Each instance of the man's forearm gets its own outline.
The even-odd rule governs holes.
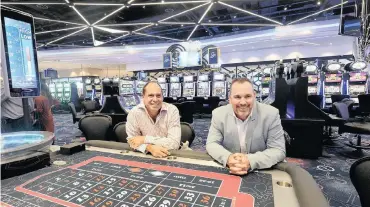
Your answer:
[[[262,169],[269,168],[278,163],[284,160],[285,156],[285,152],[282,151],[282,150],[274,148],[269,148],[269,149],[251,154],[247,154],[248,159],[250,163],[251,169],[251,170],[258,169]]]
[[[180,145],[180,141],[178,141],[173,138],[163,137],[145,136],[145,140],[144,142],[145,144],[149,144],[158,145],[166,148],[171,150],[175,150],[179,149]]]
[[[223,164],[224,167],[226,167],[227,161],[229,157],[232,153],[226,149],[221,145],[217,143],[213,142],[211,143],[207,143],[206,148],[207,151],[209,155],[222,164]]]

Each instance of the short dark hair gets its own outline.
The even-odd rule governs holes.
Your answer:
[[[250,79],[243,77],[245,78],[237,78],[232,80],[230,87],[230,94],[231,92],[231,91],[233,84],[238,83],[242,84],[246,82],[250,83],[252,86],[253,88],[253,84],[252,81]]]
[[[150,84],[153,83],[157,84],[161,89],[161,87],[157,81],[150,81],[146,83],[143,88],[142,94],[144,95],[146,91],[146,87]],[[162,90],[161,91],[162,93]]]

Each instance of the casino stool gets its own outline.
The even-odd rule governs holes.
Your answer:
[[[222,106],[228,105],[229,102],[227,101],[220,101],[218,105],[219,107]]]
[[[180,120],[181,122],[185,122],[190,124],[193,123],[193,118],[195,102],[193,101],[186,101],[179,104],[179,112],[181,117]]]
[[[79,128],[83,133],[85,136],[86,140],[108,140],[107,135],[112,124],[112,120],[110,116],[99,114],[91,114],[93,115],[88,115],[82,118],[79,122]]]
[[[359,196],[361,204],[361,206],[365,207],[366,206],[370,206],[370,198],[369,194],[370,190],[370,156],[366,157],[364,157],[356,161],[351,165],[350,172],[350,177],[351,181],[355,188]]]
[[[351,139],[348,143],[345,142],[344,144],[352,148],[355,148],[356,150],[352,152],[348,153],[340,153],[345,156],[353,158],[360,158],[366,155],[365,154],[361,149],[365,149],[370,150],[370,146],[369,144],[365,145],[362,145],[361,135],[359,134],[370,134],[370,122],[365,122],[366,120],[364,117],[362,120],[357,118],[355,119],[349,117],[349,113],[347,105],[344,103],[338,102],[333,104],[333,105],[338,113],[337,115],[342,118],[347,122],[340,126],[339,127],[339,133],[347,132],[356,134],[357,142],[353,143]]]
[[[195,138],[195,134],[194,130],[191,125],[185,122],[182,122],[180,123],[181,127],[181,143],[179,144],[185,143],[187,140],[189,143],[189,147],[190,147]]]
[[[193,101],[195,101],[195,114],[196,114],[201,117],[203,113],[203,106],[205,101],[204,97],[193,97]]]
[[[116,124],[113,129],[114,132],[117,138],[117,140],[118,142],[127,143],[127,138],[128,136],[126,132],[126,122],[121,122],[117,124]]]
[[[350,99],[350,96],[348,95],[331,95],[331,97],[332,103],[339,102],[343,101],[341,100],[348,98],[346,99]]]
[[[73,124],[74,124],[80,120],[80,119],[84,117],[83,115],[78,115],[74,104],[71,102],[69,103],[68,104],[69,108],[72,114],[73,120]]]
[[[175,102],[174,98],[170,97],[164,97],[163,101],[167,103],[175,103]]]
[[[85,114],[93,112],[97,110],[96,107],[96,102],[91,100],[87,100],[89,101],[83,101],[82,104],[83,113]]]

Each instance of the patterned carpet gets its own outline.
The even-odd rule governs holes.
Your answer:
[[[330,158],[325,158],[323,157],[316,160],[287,158],[288,162],[293,162],[299,165],[310,173],[323,191],[331,206],[336,207],[361,207],[358,195],[349,178],[349,170],[351,165],[355,160],[346,158],[339,153],[345,151],[349,151],[352,149],[344,147],[344,148],[331,148],[326,149],[327,153],[334,155]],[[56,138],[57,136],[56,144],[61,145],[72,142],[74,136],[81,133],[78,129],[78,123],[74,124],[72,122],[72,114],[56,114],[54,117],[56,128]],[[210,123],[210,119],[195,119],[192,125],[196,133],[196,137],[191,147],[194,150],[201,151],[205,151],[206,140]],[[366,137],[367,140],[370,140],[370,137]]]

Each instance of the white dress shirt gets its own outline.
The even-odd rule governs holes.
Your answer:
[[[234,115],[238,131],[239,138],[240,144],[240,153],[247,153],[246,138],[247,134],[246,136],[249,121],[251,116],[251,113],[247,118],[247,119],[243,121],[244,120],[239,119],[234,112]]]

